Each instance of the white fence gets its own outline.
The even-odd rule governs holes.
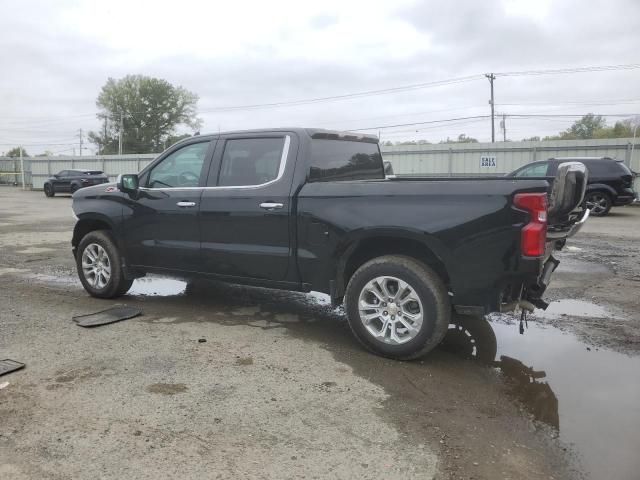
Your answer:
[[[606,156],[622,160],[635,171],[640,171],[640,139],[622,138],[618,139],[524,142],[476,143],[382,146],[384,160],[391,162],[395,174],[402,175],[466,176],[471,175],[503,175],[527,163],[554,157]]]
[[[104,172],[109,176],[110,180],[114,181],[119,174],[128,173],[137,173],[155,158],[157,154],[136,154],[134,155],[116,155],[94,156],[70,157],[38,157],[29,159],[31,179],[31,184],[34,189],[42,189],[46,180],[54,174],[62,170],[69,169],[81,169],[100,170]]]
[[[554,157],[607,156],[622,160],[636,172],[640,172],[640,139],[623,138],[591,140],[525,142],[413,145],[381,146],[384,160],[391,162],[395,175],[447,176],[502,175],[530,162]],[[78,157],[65,156],[25,158],[25,181],[35,189],[42,189],[47,178],[64,169],[88,169],[103,170],[113,181],[120,173],[134,173],[139,171],[155,158],[158,154],[137,154],[133,155],[86,156]],[[19,173],[19,160],[0,157],[0,173],[3,167]],[[14,179],[18,183],[22,182],[19,175],[4,175],[0,180]],[[640,188],[640,183],[636,183],[636,191]]]

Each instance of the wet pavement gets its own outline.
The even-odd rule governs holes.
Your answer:
[[[551,303],[546,311],[537,310],[534,318],[530,317],[524,334],[519,334],[518,321],[513,314],[492,315],[489,320],[473,317],[459,317],[450,329],[440,349],[499,372],[505,380],[510,394],[535,420],[551,427],[551,433],[576,454],[575,463],[595,479],[605,478],[628,479],[637,478],[640,416],[640,358],[588,345],[572,334],[549,325],[540,324],[536,319],[554,319],[564,317],[613,318],[614,314],[602,306],[584,300],[562,299]],[[330,307],[328,296],[314,292],[308,295],[254,288],[228,286],[204,281],[189,282],[151,275],[135,281],[129,295],[175,297],[187,294],[191,302],[205,302],[209,291],[224,289],[229,303],[237,309],[247,305],[253,306],[252,314],[265,321],[263,327],[277,328],[300,322],[310,322],[319,319],[343,322],[343,310]]]
[[[344,478],[529,479],[570,478],[638,480],[640,468],[640,255],[640,210],[623,209],[611,217],[590,222],[559,256],[562,262],[548,291],[549,309],[529,317],[527,332],[519,336],[517,319],[507,315],[492,316],[489,320],[460,318],[452,325],[442,346],[420,362],[397,362],[370,355],[352,338],[342,308],[333,308],[326,295],[296,293],[152,276],[136,280],[129,294],[114,302],[89,298],[79,285],[68,244],[72,222],[67,210],[69,198],[46,203],[39,191],[6,195],[0,189],[0,353],[27,363],[27,368],[3,377],[10,384],[0,391],[0,478],[127,478],[142,470],[150,477],[206,478],[213,470],[228,478],[279,478],[290,477]],[[78,328],[70,318],[104,309],[120,303],[143,309],[144,316],[89,330]]]

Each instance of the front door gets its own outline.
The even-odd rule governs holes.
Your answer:
[[[202,258],[203,268],[208,272],[226,276],[278,281],[286,279],[290,256],[290,193],[297,149],[297,141],[294,135],[280,132],[275,134],[245,135],[228,135],[220,139],[206,188],[201,199]]]
[[[54,190],[57,192],[70,192],[71,174],[73,172],[66,170],[59,172],[54,181]]]
[[[200,259],[200,231],[198,219],[202,190],[215,142],[207,140],[178,146],[168,153],[140,177],[141,185],[137,198],[127,200],[124,212],[123,232],[125,236],[127,261],[130,265],[163,269],[189,271],[198,271]]]

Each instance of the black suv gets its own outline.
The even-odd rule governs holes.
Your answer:
[[[633,172],[620,160],[616,160],[609,157],[568,157],[566,158],[551,158],[547,160],[530,163],[512,172],[507,176],[520,177],[551,177],[555,176],[559,164],[569,161],[581,162],[586,166],[589,173],[585,201],[586,205],[591,211],[591,216],[604,216],[608,214],[612,206],[620,206],[627,205],[633,202],[635,198],[635,193],[633,189],[633,180],[637,174]]]
[[[81,188],[109,182],[108,176],[99,170],[85,170],[71,169],[69,170],[63,170],[47,180],[44,185],[44,192],[47,197],[52,197],[57,193],[72,193]]]

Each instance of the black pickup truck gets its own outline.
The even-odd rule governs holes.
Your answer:
[[[336,305],[344,302],[352,332],[367,348],[379,354],[400,359],[417,358],[434,348],[443,339],[452,314],[481,315],[507,308],[545,306],[541,297],[557,264],[552,255],[588,218],[588,210],[578,211],[586,186],[586,171],[580,162],[561,165],[552,186],[544,179],[510,178],[386,178],[377,137],[343,132],[295,128],[224,133],[191,137],[172,146],[138,174],[120,176],[117,183],[85,188],[73,194],[73,209],[77,219],[71,242],[81,282],[90,295],[109,299],[126,293],[134,279],[152,271],[184,277],[203,276],[238,283],[288,290],[326,292]]]

